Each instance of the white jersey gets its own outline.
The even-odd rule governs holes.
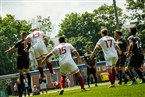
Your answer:
[[[32,47],[33,46],[34,46],[38,43],[44,43],[44,37],[48,37],[43,33],[45,32],[39,31],[35,31],[33,32],[26,37],[29,37],[30,39]]]
[[[117,52],[115,49],[115,44],[116,46],[115,39],[113,37],[107,36],[105,36],[100,39],[99,40],[96,45],[97,48],[99,44],[99,47],[100,45],[104,53],[105,59],[108,59],[112,57],[118,57]]]
[[[74,60],[72,58],[71,52],[75,51],[74,47],[69,43],[60,43],[58,46],[53,49],[51,53],[54,54],[58,55],[59,57],[59,62],[62,63],[70,60]]]

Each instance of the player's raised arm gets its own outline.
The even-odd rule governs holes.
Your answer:
[[[75,49],[74,52],[73,52],[77,58],[78,60],[78,64],[81,64],[81,59],[79,54]]]
[[[5,51],[5,53],[8,53],[14,50],[16,50],[15,46],[12,47]]]

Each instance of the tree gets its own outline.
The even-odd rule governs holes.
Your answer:
[[[137,28],[139,33],[138,34],[142,41],[142,45],[144,49],[145,47],[145,39],[144,41],[145,33],[144,35],[145,31],[145,24],[144,26],[145,22],[145,1],[143,0],[126,0],[127,3],[126,4],[128,10],[131,11],[131,15],[129,17],[130,21],[136,21],[131,23],[132,25],[132,23],[136,25]]]
[[[16,20],[14,16],[9,14],[7,14],[6,17],[2,18],[1,16],[0,19],[0,29],[1,27],[0,32],[0,68],[1,66],[0,71],[0,75],[13,73],[17,72],[16,65],[16,53],[14,52],[15,53],[11,53],[7,54],[3,52],[9,48],[9,47],[13,46],[16,41],[20,38],[20,35],[21,31],[26,31],[26,32],[30,31],[31,26],[27,24],[28,23],[24,20]]]
[[[95,45],[98,40],[101,36],[99,33],[100,30],[105,27],[108,28],[109,32],[110,35],[114,34],[112,32],[116,29],[115,18],[114,12],[114,8],[113,6],[103,5],[102,6],[97,9],[96,9],[91,13],[85,12],[81,14],[77,13],[75,13],[67,14],[65,18],[62,21],[62,23],[60,23],[60,28],[61,28],[58,35],[64,35],[66,38],[67,42],[69,42],[73,44],[75,48],[79,51],[80,55],[83,55],[85,51],[85,47],[87,44],[91,45],[91,48],[94,48]],[[117,7],[118,11],[118,13],[120,21],[120,25],[122,25],[124,21],[123,22],[123,18],[122,20],[121,18],[122,14],[122,9],[121,9]]]

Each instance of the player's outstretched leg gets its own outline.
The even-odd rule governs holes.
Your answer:
[[[77,76],[78,80],[82,90],[82,92],[87,91],[84,87],[84,81],[80,72],[76,73],[75,76]]]

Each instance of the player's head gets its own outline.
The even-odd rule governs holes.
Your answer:
[[[108,30],[105,28],[100,31],[102,32],[100,32],[102,37],[108,35]]]
[[[63,36],[59,37],[59,43],[65,43],[65,38],[66,37]]]
[[[122,36],[122,32],[120,30],[116,30],[114,34],[114,36],[117,40],[118,39]]]
[[[25,39],[27,35],[27,32],[23,31],[21,34],[21,39]]]
[[[137,31],[138,30],[134,27],[130,28],[130,34],[132,35],[136,35]]]

